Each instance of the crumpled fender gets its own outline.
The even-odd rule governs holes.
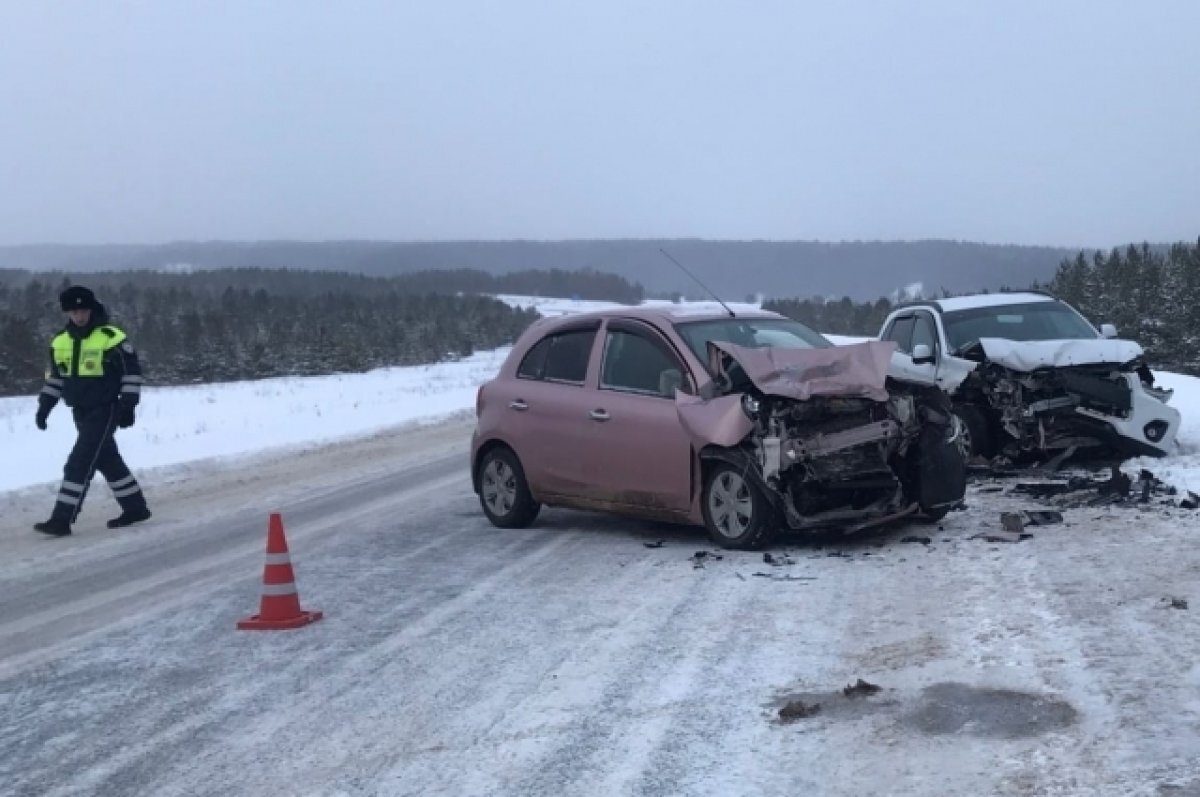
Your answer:
[[[714,398],[708,400],[676,391],[675,402],[678,415],[683,426],[691,438],[694,450],[699,451],[709,445],[728,447],[738,444],[754,429],[754,424],[741,408],[742,394],[738,393]]]

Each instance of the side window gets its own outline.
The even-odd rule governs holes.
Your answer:
[[[918,313],[915,317],[915,322],[912,330],[911,345],[910,350],[919,344],[928,345],[931,352],[936,354],[938,350],[936,331],[932,317],[926,313]]]
[[[547,355],[543,375],[543,379],[579,383],[585,382],[589,358],[596,330],[592,329],[568,331],[554,336],[552,345]]]
[[[907,353],[911,352],[911,342],[914,324],[914,320],[913,316],[905,316],[895,320],[888,332],[886,336],[887,340],[895,341],[899,351]]]
[[[533,379],[541,379],[547,356],[553,341],[553,335],[542,339],[529,350],[518,367],[517,374],[518,378]]]
[[[597,329],[589,328],[568,331],[547,336],[529,350],[518,367],[517,374],[518,378],[548,380],[581,383],[585,380],[590,352]]]
[[[640,334],[621,329],[610,329],[606,338],[600,383],[601,388],[672,398],[676,389],[690,393],[690,386],[678,358],[661,342]]]

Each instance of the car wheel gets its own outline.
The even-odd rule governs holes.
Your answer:
[[[708,472],[702,497],[702,511],[706,527],[712,540],[724,548],[751,550],[760,548],[769,543],[776,530],[775,510],[759,487],[743,475],[743,469],[726,462],[715,462]]]
[[[957,405],[954,410],[961,422],[959,434],[959,445],[965,458],[969,461],[978,456],[989,460],[996,454],[995,445],[991,428],[986,416],[976,407],[969,405]]]
[[[501,528],[521,528],[529,526],[539,513],[541,505],[532,498],[522,467],[514,452],[504,446],[491,449],[485,454],[480,465],[480,503],[485,514],[494,525]]]

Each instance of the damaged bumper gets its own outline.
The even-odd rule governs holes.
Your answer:
[[[678,395],[676,408],[702,459],[733,461],[767,493],[787,527],[797,530],[840,528],[851,532],[918,513],[941,514],[963,499],[966,469],[955,439],[958,426],[944,394],[935,387],[897,383],[887,377],[893,343],[871,342],[834,349],[746,349],[723,343],[711,344],[710,358],[721,394],[707,399]]]
[[[1123,373],[1122,377],[1129,387],[1129,407],[1123,411],[1118,407],[1114,413],[1083,406],[1076,406],[1074,411],[1082,417],[1102,427],[1100,433],[1107,444],[1128,455],[1163,457],[1174,451],[1181,420],[1181,413],[1161,399],[1149,393],[1136,373]]]
[[[1111,452],[1123,457],[1146,456],[1163,457],[1173,452],[1181,420],[1179,411],[1167,403],[1172,391],[1155,388],[1150,370],[1141,362],[1142,348],[1130,341],[1107,340],[1022,342],[983,338],[971,354],[978,367],[962,382],[955,394],[955,400],[978,404],[995,418],[1002,433],[998,452],[1014,457],[1033,452],[1048,454],[1084,449]]]

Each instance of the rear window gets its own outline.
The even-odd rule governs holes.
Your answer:
[[[585,329],[570,330],[546,336],[529,350],[518,367],[517,376],[521,378],[581,383],[585,380],[591,348],[596,332],[596,327]]]

